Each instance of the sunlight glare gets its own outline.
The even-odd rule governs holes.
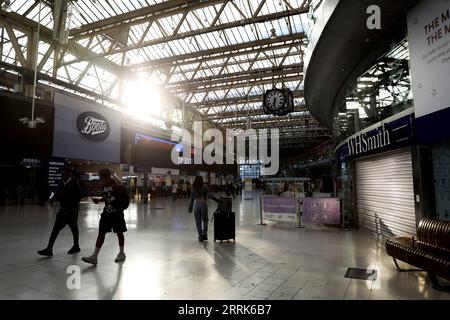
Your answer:
[[[157,88],[150,84],[143,81],[131,81],[126,84],[122,101],[124,104],[124,112],[132,116],[148,122],[155,122],[156,118],[151,116],[158,116],[161,112],[161,97]]]

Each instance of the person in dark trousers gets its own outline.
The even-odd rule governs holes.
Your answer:
[[[186,182],[187,194],[187,198],[191,199],[190,198],[191,196],[191,186],[190,182]]]
[[[172,197],[174,203],[177,199],[178,185],[175,181],[172,185]]]
[[[101,202],[105,202],[105,204],[99,225],[99,233],[97,239],[94,253],[90,256],[86,257],[82,257],[82,261],[96,265],[97,263],[97,258],[105,239],[106,234],[112,231],[117,234],[119,245],[119,253],[114,262],[120,262],[125,260],[126,256],[124,252],[124,235],[123,233],[127,231],[124,215],[124,210],[128,208],[129,204],[129,198],[124,188],[121,184],[120,179],[108,169],[101,169],[99,172],[99,176],[103,187],[102,192],[103,194],[101,198],[94,198],[93,201],[97,204]]]
[[[230,182],[227,187],[227,196],[232,195],[233,199],[235,198],[235,188],[233,183],[231,182]]]
[[[79,233],[77,221],[78,217],[79,202],[81,197],[80,186],[78,179],[74,176],[72,167],[64,167],[63,172],[63,182],[61,191],[56,193],[56,199],[60,201],[60,209],[56,216],[56,220],[46,249],[38,251],[38,255],[49,256],[53,256],[52,248],[59,233],[67,224],[70,228],[73,235],[73,247],[67,252],[71,254],[80,252],[79,241]]]
[[[191,195],[190,200],[188,213],[192,213],[194,208],[194,213],[198,235],[198,241],[200,242],[208,240],[207,234],[208,230],[208,210],[207,203],[208,197],[219,203],[220,203],[220,199],[210,193],[206,185],[204,185],[203,179],[201,176],[197,176],[194,181]],[[195,200],[195,206],[193,205]]]

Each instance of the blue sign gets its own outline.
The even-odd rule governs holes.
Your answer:
[[[414,140],[413,127],[413,114],[408,115],[387,123],[383,123],[377,128],[364,132],[360,132],[348,138],[336,151],[336,155],[339,163],[378,153],[410,146],[412,145]]]

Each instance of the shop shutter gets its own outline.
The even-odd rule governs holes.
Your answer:
[[[413,177],[411,152],[409,148],[362,159],[356,161],[356,206],[358,214],[359,226],[375,234],[385,237],[389,237],[401,235],[413,235],[416,231],[416,223],[414,203]]]

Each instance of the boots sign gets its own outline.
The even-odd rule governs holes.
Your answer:
[[[76,124],[78,130],[83,137],[91,141],[98,142],[105,141],[103,140],[107,139],[110,133],[110,125],[105,117],[98,113],[89,111],[80,114],[77,118]]]

